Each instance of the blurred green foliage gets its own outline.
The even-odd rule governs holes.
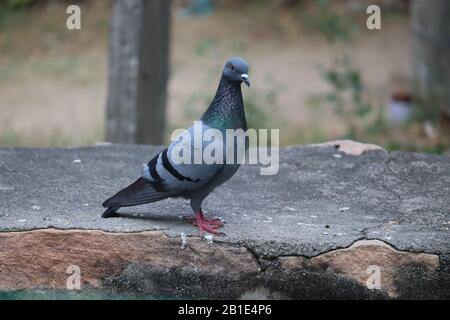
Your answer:
[[[329,43],[335,61],[332,66],[326,68],[322,66],[318,68],[320,75],[330,86],[330,91],[311,96],[306,103],[314,107],[326,106],[332,108],[345,128],[345,133],[338,138],[352,139],[380,144],[388,150],[399,150],[443,153],[448,147],[444,142],[429,142],[420,144],[416,143],[417,128],[423,128],[423,121],[430,118],[430,114],[424,114],[425,110],[419,104],[415,104],[415,117],[403,125],[389,126],[386,120],[383,107],[375,104],[370,97],[370,92],[364,83],[362,72],[353,62],[351,45],[354,35],[359,31],[352,15],[347,14],[343,15],[336,12],[331,5],[331,0],[315,0],[318,8],[318,15],[312,15],[305,19],[306,26],[315,30]]]
[[[15,21],[24,16],[24,10],[25,4],[20,5],[15,2],[22,2],[22,0],[0,0],[0,31],[2,31],[10,24]],[[30,0],[23,0],[27,2]]]
[[[10,129],[6,129],[8,130],[4,130],[0,135],[0,146],[15,146],[20,145],[22,139],[21,138],[19,134],[18,134],[14,131]]]
[[[0,0],[0,8],[8,10],[16,10],[21,9],[30,5],[34,2],[36,1],[34,0]]]
[[[260,96],[253,94],[249,96],[246,100],[245,105],[245,110],[248,127],[253,129],[268,128],[269,122],[269,113],[268,109],[275,105],[275,95],[269,92]],[[273,110],[269,112],[272,114]]]
[[[334,57],[334,61],[333,65],[327,68],[319,66],[318,70],[323,79],[329,84],[331,91],[313,96],[308,101],[310,105],[318,106],[323,105],[331,106],[346,128],[346,132],[342,138],[355,139],[362,139],[368,136],[378,134],[387,128],[384,119],[381,107],[375,107],[373,103],[368,97],[367,89],[363,81],[363,77],[360,70],[352,61],[351,49],[349,47],[352,37],[357,31],[357,27],[351,16],[347,15],[340,15],[334,11],[329,0],[316,0],[319,9],[317,16],[310,17],[309,22],[309,26],[314,26],[319,33],[333,46],[332,50]],[[345,45],[338,45],[337,42],[343,42]]]
[[[337,57],[335,64],[327,69],[320,66],[319,70],[323,78],[327,81],[331,88],[331,91],[323,94],[316,97],[316,104],[327,104],[332,106],[336,114],[345,125],[347,130],[343,138],[354,139],[362,138],[360,136],[376,135],[388,129],[384,119],[383,110],[381,107],[375,107],[372,101],[366,95],[366,90],[360,70],[352,64],[351,57],[347,54]]]
[[[356,32],[357,31],[357,27],[353,20],[347,15],[341,15],[331,8],[331,1],[327,0],[315,0],[318,9],[315,15],[309,15],[304,17],[304,25],[310,30],[318,32],[330,42],[341,41],[349,41]]]

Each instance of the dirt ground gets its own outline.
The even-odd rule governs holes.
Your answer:
[[[245,57],[250,63],[251,88],[244,88],[245,99],[253,102],[267,114],[269,119],[274,119],[272,126],[282,126],[281,139],[283,143],[303,143],[316,139],[332,139],[342,134],[342,126],[331,109],[310,107],[308,97],[328,91],[328,85],[317,69],[319,65],[328,66],[333,63],[333,46],[303,25],[301,19],[308,14],[308,7],[292,9],[280,9],[272,5],[262,7],[253,5],[241,7],[234,4],[226,7],[219,6],[212,15],[197,17],[183,17],[178,7],[174,8],[173,16],[168,115],[169,128],[186,126],[202,112],[216,88],[223,63],[228,57],[237,55]],[[82,3],[82,31],[70,31],[65,28],[66,7],[58,2],[50,2],[43,7],[35,7],[24,13],[18,13],[0,25],[0,145],[49,146],[69,146],[95,143],[103,140],[107,79],[107,42],[109,1],[99,0]],[[403,15],[383,18],[381,30],[368,31],[361,20],[360,31],[349,46],[353,61],[361,70],[365,84],[380,105],[385,105],[398,78],[407,81],[411,75],[410,29],[408,16]],[[320,138],[313,135],[320,131]]]

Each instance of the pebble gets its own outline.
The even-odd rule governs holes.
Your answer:
[[[81,160],[80,159],[77,159],[73,160],[73,163],[81,163]]]
[[[213,235],[209,234],[205,235],[204,236],[204,237],[208,244],[209,242],[210,244],[213,243]]]
[[[180,233],[181,239],[181,248],[184,250],[186,248],[187,244],[187,238],[185,233],[183,232]]]

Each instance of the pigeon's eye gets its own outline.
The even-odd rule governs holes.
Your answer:
[[[233,72],[234,70],[234,66],[232,64],[230,67]]]

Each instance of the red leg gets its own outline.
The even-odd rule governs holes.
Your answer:
[[[204,216],[202,211],[196,214],[198,214],[200,215],[202,220],[211,225],[222,227],[224,224],[224,222],[222,220],[218,219],[206,219]]]
[[[206,232],[217,235],[221,235],[221,232],[218,231],[218,228],[222,227],[224,223],[221,220],[217,219],[206,219],[203,215],[202,211],[198,211],[200,212],[197,212],[195,218],[192,222],[194,226],[197,226],[201,235],[205,232]]]

